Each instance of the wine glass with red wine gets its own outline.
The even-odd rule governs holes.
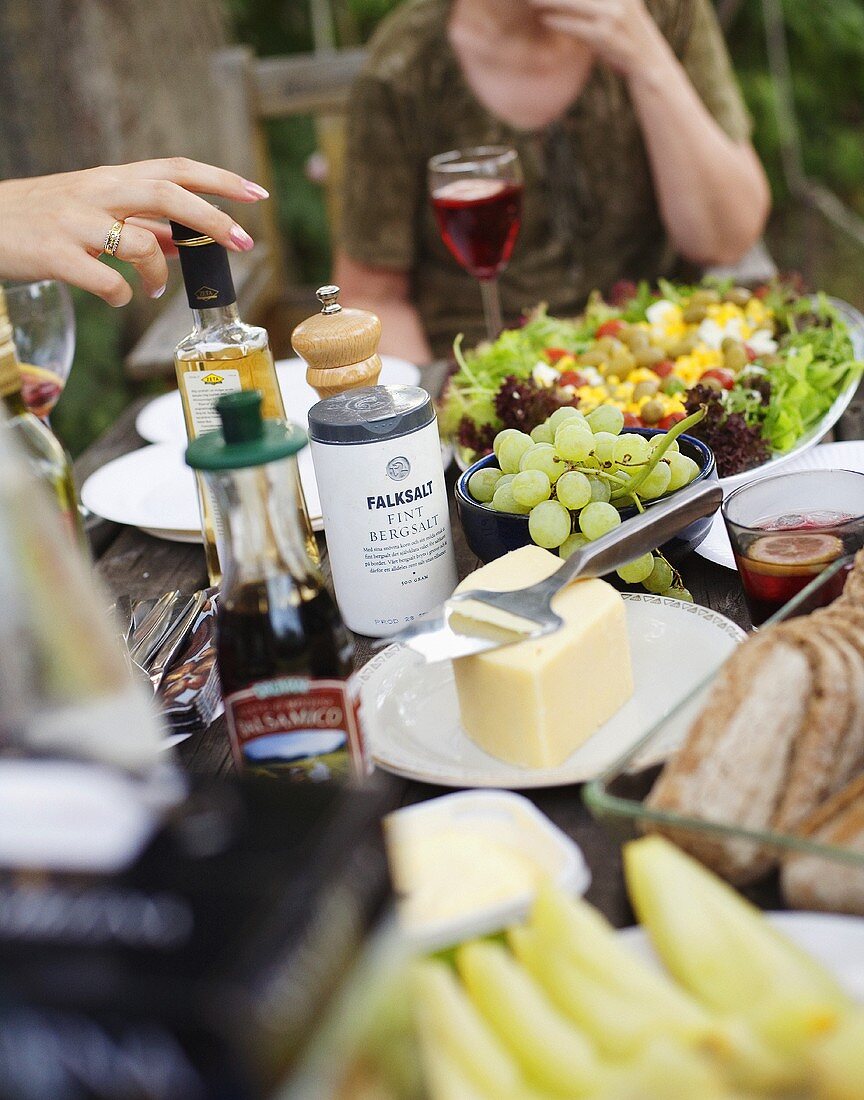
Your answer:
[[[39,280],[34,282],[5,284],[3,288],[22,374],[22,397],[29,410],[47,422],[50,413],[59,399],[71,369],[75,350],[75,316],[70,292],[65,284],[52,280]]]
[[[524,184],[521,165],[516,150],[507,146],[484,146],[441,153],[431,158],[428,165],[428,183],[431,202],[442,239],[457,262],[469,273],[479,280],[488,337],[493,341],[503,328],[498,277],[509,262],[521,222]]]

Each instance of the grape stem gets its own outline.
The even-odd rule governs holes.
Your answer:
[[[602,470],[573,463],[567,463],[568,471],[572,471],[582,473],[589,477],[594,477],[603,478],[621,485],[626,485],[626,480],[608,472]]]
[[[705,417],[707,410],[704,405],[688,417],[675,424],[666,434],[662,443],[657,446],[651,458],[640,471],[629,478],[626,484],[612,493],[612,499],[617,499],[623,496],[634,495],[663,457],[677,437],[699,422]]]

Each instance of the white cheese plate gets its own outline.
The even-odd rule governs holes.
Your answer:
[[[830,973],[854,1001],[864,1004],[864,919],[854,916],[802,911],[798,912],[769,912],[764,915],[772,926],[810,955]],[[657,961],[648,936],[641,927],[631,927],[618,933],[635,954],[646,960]]]
[[[428,665],[411,650],[392,644],[367,663],[358,673],[366,732],[374,762],[384,770],[419,781],[450,787],[489,787],[523,789],[582,783],[597,776],[628,750],[725,661],[745,633],[727,618],[705,607],[645,593],[623,593],[635,686],[633,697],[560,766],[550,769],[524,769],[493,758],[472,742],[460,726],[457,696],[451,662]],[[698,697],[671,722],[662,744],[652,745],[654,759],[643,763],[659,762],[683,740],[699,702]],[[578,665],[573,668],[573,706],[579,706],[579,690],[590,690],[590,685],[580,685]]]

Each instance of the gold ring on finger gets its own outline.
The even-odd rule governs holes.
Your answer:
[[[114,222],[105,238],[103,252],[115,258],[119,247],[121,236],[124,226],[122,219]]]

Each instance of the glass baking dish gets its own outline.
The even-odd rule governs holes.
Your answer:
[[[623,841],[656,829],[683,837],[689,834],[758,843],[779,858],[791,852],[805,853],[864,872],[864,853],[785,833],[745,829],[722,821],[708,821],[653,809],[644,804],[665,761],[683,741],[694,719],[699,712],[720,668],[705,679],[679,704],[624,755],[584,788],[583,797],[592,814]],[[848,557],[836,561],[766,622],[765,626],[808,613],[827,603],[826,594],[838,591],[836,577],[853,560]]]

